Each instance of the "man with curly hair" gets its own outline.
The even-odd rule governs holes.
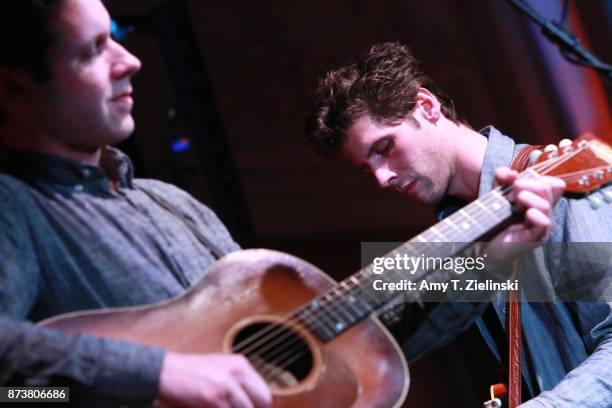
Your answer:
[[[379,186],[395,190],[408,199],[437,206],[440,219],[456,210],[459,204],[469,202],[490,191],[494,183],[512,186],[511,200],[517,213],[522,214],[522,220],[504,228],[491,239],[495,242],[607,242],[612,236],[612,222],[599,213],[592,212],[586,199],[559,199],[565,184],[554,177],[519,178],[518,173],[507,168],[521,147],[492,126],[476,132],[457,113],[452,101],[431,79],[407,47],[397,43],[382,43],[374,46],[359,60],[329,72],[320,79],[305,126],[305,135],[318,152],[326,156],[342,156],[374,176]],[[603,302],[543,303],[522,302],[522,323],[524,338],[523,380],[526,385],[524,395],[532,398],[521,407],[609,407],[612,400],[612,303]],[[494,302],[488,307],[485,320],[463,304],[444,303],[404,306],[397,330],[409,360],[417,359],[427,352],[452,340],[460,330],[472,323],[476,324],[494,355],[500,360],[504,360],[504,339],[494,334],[496,327],[505,329],[507,311],[504,302]],[[556,260],[540,248],[533,252],[536,279],[553,293]]]

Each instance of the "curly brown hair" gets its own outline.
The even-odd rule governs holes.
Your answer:
[[[360,60],[326,73],[320,80],[314,95],[314,101],[308,113],[304,129],[305,135],[318,152],[326,156],[337,156],[345,140],[347,130],[354,120],[367,114],[381,124],[388,124],[402,120],[412,120],[418,127],[418,123],[412,116],[419,87],[426,88],[435,95],[441,104],[442,113],[450,120],[456,123],[465,123],[464,119],[458,116],[453,103],[449,96],[439,88],[429,76],[407,46],[394,42],[388,42],[375,45]]]

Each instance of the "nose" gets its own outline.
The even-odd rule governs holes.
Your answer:
[[[373,170],[374,177],[375,177],[380,188],[387,188],[391,187],[393,181],[397,176],[395,172],[390,169],[386,166],[381,166]]]
[[[112,74],[114,78],[119,79],[128,76],[133,76],[140,70],[142,65],[140,60],[121,45],[113,40],[111,39],[114,50],[113,57]]]

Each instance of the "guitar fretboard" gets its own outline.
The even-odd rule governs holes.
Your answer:
[[[371,264],[338,284],[330,290],[319,296],[298,310],[294,315],[297,320],[323,341],[330,341],[398,296],[397,291],[378,291],[373,288],[374,279],[391,283],[403,280],[418,281],[426,278],[431,270],[421,270],[411,275],[405,271],[387,270],[381,274],[375,274]],[[498,188],[461,209],[387,254],[386,258],[402,257],[406,255],[410,257],[438,257],[443,258],[453,256],[510,218],[513,212],[511,204],[505,199]],[[410,301],[419,301],[417,294],[410,292],[414,298]]]

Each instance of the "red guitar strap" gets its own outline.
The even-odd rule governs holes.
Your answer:
[[[508,400],[509,408],[517,408],[521,403],[521,315],[520,290],[513,290],[508,292],[508,319],[507,323],[509,355],[508,364]],[[510,165],[512,169],[521,172],[531,165],[529,157],[532,151],[543,148],[540,146],[528,146],[521,149],[518,154],[514,157]],[[513,262],[513,272],[517,273],[518,263],[516,258]]]
[[[508,320],[507,324],[508,330],[508,344],[509,348],[508,369],[508,384],[508,403],[510,408],[517,408],[521,403],[521,316],[520,293],[517,289],[508,292]],[[513,269],[516,270],[516,262],[513,262]]]

